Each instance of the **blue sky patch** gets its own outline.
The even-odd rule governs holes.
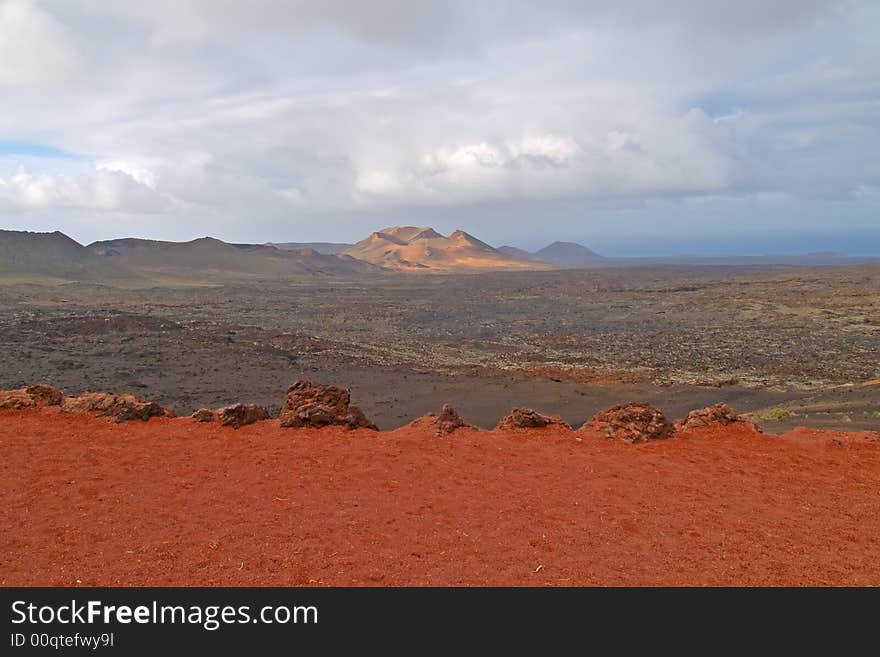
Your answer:
[[[29,142],[9,140],[0,140],[0,157],[13,155],[29,157],[64,159],[81,159],[85,156],[68,152],[51,146]]]

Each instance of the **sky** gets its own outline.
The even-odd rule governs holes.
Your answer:
[[[61,230],[81,242],[127,236],[181,240],[210,235],[233,242],[355,241],[386,225],[432,225],[443,233],[462,228],[495,245],[507,244],[533,250],[555,240],[577,241],[609,255],[748,254],[829,250],[880,256],[880,2],[852,0],[665,0],[419,1],[269,0],[0,0],[0,229]]]

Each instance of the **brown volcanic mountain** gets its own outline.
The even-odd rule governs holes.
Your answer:
[[[311,248],[295,249],[280,249],[270,245],[248,244],[232,244],[208,237],[185,242],[173,242],[128,238],[97,242],[84,246],[60,232],[44,233],[0,230],[0,282],[51,282],[90,281],[131,284],[169,283],[196,284],[255,280],[359,275],[384,272],[380,267],[345,255],[322,254]]]
[[[514,270],[523,269],[547,269],[546,265],[513,257],[498,250],[459,229],[445,237],[430,227],[399,226],[386,228],[371,235],[344,252],[349,256],[388,268],[410,272],[447,273],[462,271]]]
[[[269,245],[247,244],[231,244],[207,236],[187,242],[169,242],[129,238],[96,242],[88,246],[88,250],[93,254],[127,269],[152,278],[228,280],[242,278],[281,278],[300,275],[348,275],[378,271],[378,268],[350,257],[321,254],[312,249],[285,250]]]
[[[137,279],[135,274],[120,268],[116,264],[98,257],[85,247],[59,231],[48,233],[0,230],[0,277],[10,280],[66,281],[117,279]]]

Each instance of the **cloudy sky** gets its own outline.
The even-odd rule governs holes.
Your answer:
[[[385,224],[431,224],[443,232],[462,227],[493,243],[535,248],[555,239],[580,241],[608,254],[741,253],[828,250],[880,255],[880,3],[875,0],[739,0],[735,2],[699,0],[523,0],[420,2],[413,0],[246,0],[0,0],[0,228],[64,231],[83,242],[120,236],[189,239],[207,234],[234,241],[354,241]]]

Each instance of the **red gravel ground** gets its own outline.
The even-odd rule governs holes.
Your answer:
[[[698,430],[673,439],[637,445],[609,441],[594,434],[552,430],[497,432],[462,430],[442,439],[410,427],[387,433],[281,429],[273,420],[236,430],[177,418],[118,424],[84,415],[64,415],[49,409],[0,412],[0,585],[880,585],[880,446],[876,435],[835,434],[804,430],[781,437],[754,434],[742,426]]]

